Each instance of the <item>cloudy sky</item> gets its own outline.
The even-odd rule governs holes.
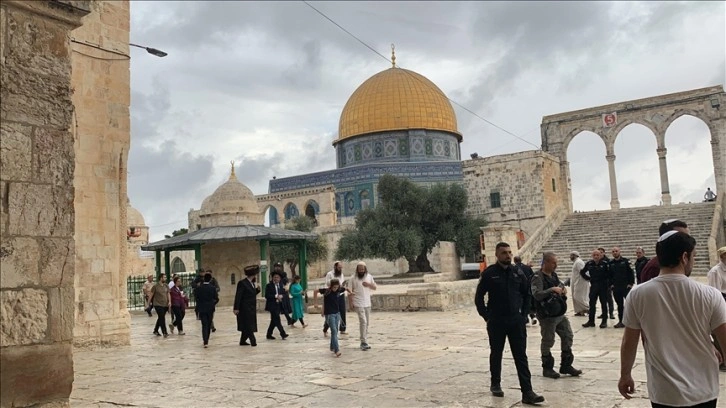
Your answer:
[[[168,57],[157,58],[132,48],[132,145],[129,160],[129,194],[132,204],[143,213],[154,240],[187,224],[186,215],[228,177],[230,160],[236,160],[238,177],[257,194],[266,193],[271,176],[284,177],[335,168],[332,140],[336,138],[339,115],[350,94],[366,79],[391,65],[302,2],[136,2],[132,3],[131,42],[166,50]],[[544,115],[726,83],[726,9],[723,2],[531,2],[311,2],[311,4],[383,55],[390,55],[390,44],[395,42],[398,65],[429,77],[451,99],[531,143],[522,142],[455,106],[462,135],[462,158],[476,151],[481,157],[533,149],[541,144],[539,126]],[[709,131],[701,121],[686,116],[673,124],[666,135],[670,183],[674,202],[701,200],[706,186],[714,187]],[[616,164],[621,207],[658,204],[660,193],[655,137],[646,129],[634,124],[624,129],[616,143]],[[595,135],[582,133],[568,148],[575,208],[580,210],[607,209],[610,201],[604,144]]]

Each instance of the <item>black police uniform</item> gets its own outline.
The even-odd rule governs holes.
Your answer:
[[[532,392],[531,378],[526,351],[526,330],[527,314],[530,309],[531,300],[528,280],[522,271],[511,265],[504,267],[497,262],[485,269],[477,287],[475,302],[479,315],[483,317],[486,322],[491,354],[490,359],[491,385],[500,385],[501,379],[502,357],[505,341],[509,340],[516,367],[522,393]],[[484,297],[488,293],[488,300],[485,305]]]
[[[601,326],[607,325],[607,303],[608,291],[611,284],[611,274],[608,262],[603,257],[598,264],[593,260],[588,261],[580,272],[581,276],[591,284],[589,295],[589,317],[588,322],[584,325],[593,325],[595,320],[596,305],[599,298],[603,313]]]
[[[638,258],[636,259],[635,264],[636,281],[639,285],[642,282],[641,273],[644,266],[648,263],[649,259],[649,258],[645,257]]]
[[[621,324],[624,314],[624,300],[628,294],[630,289],[635,283],[635,273],[630,264],[630,262],[627,258],[622,257],[610,260],[609,266],[611,271],[613,292],[614,298],[618,308],[618,320]]]

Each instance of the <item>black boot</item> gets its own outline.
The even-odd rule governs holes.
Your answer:
[[[490,390],[493,396],[498,397],[502,397],[504,396],[504,392],[502,390],[500,385],[498,384],[494,384],[490,386]]]
[[[571,351],[569,352],[563,352],[561,358],[561,365],[559,371],[560,374],[567,374],[576,377],[583,373],[582,371],[574,368],[572,364],[574,360],[574,356]]]
[[[550,354],[546,355],[543,355],[542,358],[543,376],[549,378],[556,379],[561,376],[553,369],[555,362],[554,357]]]
[[[522,403],[527,404],[531,404],[529,405],[540,403],[545,401],[544,397],[537,394],[533,391],[526,391],[528,392],[523,392],[522,397]]]
[[[607,319],[602,319],[601,323],[599,327],[602,328],[607,328]]]
[[[591,327],[595,327],[595,325],[594,321],[588,320],[586,323],[582,324],[582,327],[587,327],[585,328]]]

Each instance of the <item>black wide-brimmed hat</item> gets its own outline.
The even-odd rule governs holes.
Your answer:
[[[244,268],[244,272],[246,276],[253,276],[258,274],[260,269],[258,265],[250,265]]]
[[[277,275],[281,277],[282,277],[282,273],[279,271],[274,270],[270,273],[270,277],[275,276],[273,275]]]

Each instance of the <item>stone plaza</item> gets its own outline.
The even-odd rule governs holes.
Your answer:
[[[166,339],[151,334],[155,319],[141,313],[133,314],[131,320],[131,345],[113,348],[75,350],[75,380],[70,402],[73,407],[137,406],[142,407],[271,407],[275,406],[362,407],[521,407],[518,380],[509,348],[505,348],[502,384],[506,397],[497,399],[489,393],[489,350],[485,324],[472,306],[443,312],[381,312],[372,314],[369,339],[373,350],[361,351],[358,347],[358,323],[355,314],[348,314],[349,334],[341,336],[341,358],[335,358],[328,350],[329,338],[323,338],[321,317],[317,314],[306,314],[307,328],[290,328],[287,340],[264,340],[264,331],[269,321],[269,314],[258,314],[258,347],[239,347],[234,317],[230,308],[222,308],[214,315],[218,331],[212,335],[209,349],[202,348],[200,325],[190,309],[185,320],[185,336],[171,335]],[[543,407],[649,407],[642,347],[639,351],[633,375],[638,389],[633,399],[626,400],[618,394],[619,353],[622,331],[617,329],[586,329],[581,327],[585,317],[575,317],[569,314],[575,335],[575,366],[585,371],[581,377],[552,380],[542,377],[539,353],[539,326],[528,326],[528,354],[534,389],[546,397]],[[722,387],[719,404],[726,407],[726,387]],[[559,362],[558,342],[552,351]],[[726,381],[726,373],[721,373],[721,385]]]

